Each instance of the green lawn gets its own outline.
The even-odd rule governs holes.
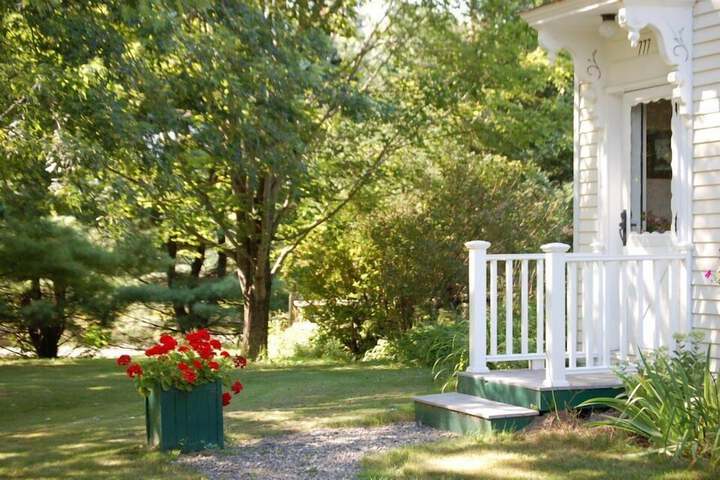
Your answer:
[[[63,360],[59,361],[4,361],[0,368],[0,478],[22,478],[35,480],[53,478],[92,479],[123,479],[160,478],[185,479],[202,478],[170,464],[171,456],[146,451],[144,447],[144,403],[130,382],[111,360]],[[320,426],[369,425],[412,418],[410,396],[433,390],[429,372],[419,369],[390,367],[385,365],[317,365],[307,366],[249,368],[240,375],[247,389],[226,408],[225,419],[227,440],[238,443],[251,438]]]
[[[388,453],[367,457],[364,462],[363,480],[395,479],[432,479],[535,480],[557,480],[562,479],[585,480],[623,480],[718,479],[720,475],[697,467],[689,469],[686,462],[674,462],[667,458],[651,454],[641,447],[634,445],[623,435],[610,435],[605,431],[582,426],[575,428],[559,427],[522,434],[489,436],[481,438],[457,438],[429,445],[402,448]]]
[[[135,393],[131,384],[110,360],[64,360],[60,361],[3,361],[0,367],[0,479],[44,479],[53,478],[92,479],[189,479],[202,478],[171,464],[172,455],[149,452],[144,448],[143,399]],[[225,410],[226,434],[230,442],[241,444],[244,440],[321,426],[372,425],[412,418],[410,396],[435,390],[427,370],[378,364],[337,365],[319,364],[309,366],[255,367],[241,373],[247,389]],[[654,456],[642,455],[642,449],[628,445],[627,439],[581,429],[477,439],[455,439],[436,445],[403,449],[367,459],[363,478],[478,478],[495,479],[540,478],[635,479],[718,478]]]

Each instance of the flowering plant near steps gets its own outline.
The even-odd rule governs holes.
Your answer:
[[[233,356],[223,349],[220,341],[212,337],[206,328],[188,333],[179,341],[170,335],[162,335],[158,344],[152,346],[145,351],[146,359],[136,362],[128,355],[122,355],[116,359],[117,365],[126,369],[126,374],[133,379],[138,390],[143,395],[148,396],[153,386],[160,386],[164,391],[173,387],[181,390],[189,391],[197,386],[220,380],[227,391],[223,393],[223,406],[229,405],[233,395],[239,394],[243,390],[243,386],[238,379],[234,378],[236,368],[245,368],[247,361],[243,356]]]

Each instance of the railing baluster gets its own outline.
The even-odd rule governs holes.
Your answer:
[[[661,291],[662,270],[659,268],[657,260],[650,260],[653,282],[653,288],[651,301],[652,301],[653,316],[651,317],[654,321],[653,336],[653,351],[660,347],[661,343],[662,324]]]
[[[680,291],[681,287],[679,283],[680,277],[680,266],[681,260],[670,262],[668,277],[668,296],[670,304],[669,319],[669,331],[668,346],[671,352],[675,347],[675,341],[672,334],[679,332],[679,310],[681,299]]]
[[[577,263],[569,263],[568,266],[567,304],[568,326],[567,349],[569,360],[569,368],[577,368],[577,361],[576,357],[577,349]]]
[[[593,311],[593,306],[592,302],[593,296],[593,271],[591,262],[585,262],[582,264],[583,278],[582,292],[583,302],[583,317],[582,321],[583,329],[583,336],[585,356],[585,366],[589,367],[594,365],[592,353],[592,326],[591,326]]]
[[[506,290],[505,294],[506,310],[505,314],[506,342],[506,354],[513,354],[513,264],[512,260],[506,260],[505,265],[505,272]]]
[[[497,260],[490,261],[490,322],[491,338],[490,349],[491,355],[497,355],[498,345],[498,337],[497,333],[498,321],[497,298],[498,294],[497,281]]]
[[[598,309],[600,322],[598,322],[601,336],[600,342],[602,365],[606,367],[610,366],[610,355],[609,336],[610,332],[609,328],[610,322],[606,306],[607,296],[606,286],[607,270],[607,262],[600,261],[598,264]]]
[[[522,260],[521,263],[521,353],[525,354],[528,353],[528,322],[529,324],[528,315],[528,260]]]
[[[637,312],[635,320],[634,330],[636,347],[638,355],[643,349],[645,340],[644,337],[644,331],[642,327],[644,318],[645,288],[645,278],[643,264],[639,259],[636,263],[637,267],[636,283],[637,287]]]
[[[544,264],[543,260],[536,260],[536,329],[536,353],[544,353],[544,312],[545,308],[544,295]]]
[[[619,274],[618,283],[618,300],[619,322],[619,344],[620,360],[623,361],[627,360],[628,350],[628,325],[627,304],[624,300],[626,299],[626,271],[628,266],[626,262],[620,262],[618,270]]]

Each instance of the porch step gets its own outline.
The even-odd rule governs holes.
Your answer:
[[[539,412],[534,410],[461,393],[445,393],[414,397],[415,411],[415,418],[418,423],[441,429],[463,434],[484,433],[495,431],[515,431],[528,426]]]
[[[461,393],[498,402],[502,402],[544,412],[571,409],[588,399],[603,396],[612,398],[623,391],[622,383],[613,372],[573,373],[567,375],[568,385],[563,387],[548,387],[543,385],[545,370],[516,369],[518,370],[500,370],[480,374],[465,372],[459,373],[457,390]]]

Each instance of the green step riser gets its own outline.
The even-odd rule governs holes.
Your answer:
[[[512,385],[490,382],[485,382],[461,375],[458,381],[458,392],[500,402],[537,410],[542,413],[559,410],[575,409],[580,403],[592,398],[604,396],[614,397],[624,390],[620,388],[604,388],[569,390],[540,391]]]
[[[416,422],[439,429],[453,432],[461,434],[480,434],[503,431],[516,431],[524,428],[530,424],[535,417],[525,417],[489,420],[464,414],[443,408],[425,404],[419,402],[415,402],[415,414]]]

